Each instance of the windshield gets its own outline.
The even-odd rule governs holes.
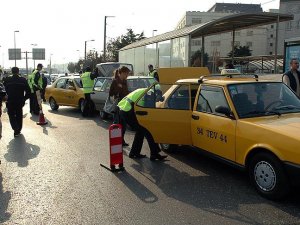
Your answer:
[[[267,82],[263,83],[255,82],[257,83],[236,84],[228,85],[228,90],[236,110],[240,118],[245,118],[261,116],[272,115],[279,115],[287,113],[291,113],[300,112],[300,100],[285,84],[281,83],[272,82],[268,83]]]

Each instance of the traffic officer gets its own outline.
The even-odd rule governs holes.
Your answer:
[[[90,95],[93,90],[94,84],[94,80],[98,75],[98,69],[97,67],[93,73],[92,74],[91,69],[88,65],[88,67],[86,67],[85,72],[81,75],[81,79],[83,88],[83,91],[85,96],[84,107],[82,112],[82,116],[84,116],[84,117],[90,114],[93,114],[94,105],[91,99]]]
[[[150,160],[152,161],[157,159],[159,160],[163,160],[168,156],[164,155],[160,155],[159,152],[160,150],[158,144],[154,142],[154,141],[153,137],[149,131],[140,125],[139,124],[136,117],[134,110],[134,104],[145,92],[146,88],[140,88],[130,93],[125,97],[118,103],[118,106],[120,110],[120,116],[132,129],[136,131],[134,139],[131,150],[129,154],[130,159],[131,158],[143,158],[147,156],[140,153],[142,148],[144,137],[147,139],[151,154],[150,156]]]
[[[150,76],[154,78],[155,78],[156,81],[159,82],[159,77],[157,71],[154,69],[152,64],[149,64],[148,67],[149,71],[148,76]]]
[[[7,95],[7,106],[9,119],[11,126],[14,131],[14,137],[19,136],[19,135],[22,129],[23,114],[23,110],[22,109],[25,103],[26,99],[28,99],[30,96],[31,91],[29,86],[28,83],[25,78],[19,76],[19,68],[17,67],[13,67],[12,70],[12,75],[4,79],[4,84]]]
[[[37,67],[38,68],[34,70],[32,74],[28,76],[28,83],[31,90],[30,101],[30,113],[32,113],[36,115],[39,115],[39,105],[37,101],[37,97],[36,92],[38,90],[42,90],[43,84],[43,80],[41,75],[40,72],[42,70],[43,66],[42,64],[38,64]]]

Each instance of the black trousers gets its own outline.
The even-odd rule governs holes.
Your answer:
[[[9,119],[12,129],[16,132],[20,132],[22,130],[23,118],[23,109],[22,111],[23,106],[9,104],[7,105],[8,109],[8,112]]]
[[[92,116],[94,113],[94,104],[92,100],[91,101],[90,93],[85,93],[84,96],[85,94],[84,106],[82,114],[82,116],[90,116],[88,115]]]
[[[33,113],[37,115],[39,114],[39,105],[38,105],[36,93],[34,92],[35,93],[31,93],[30,98],[30,105],[29,103],[30,107],[30,113]]]
[[[150,150],[151,157],[157,155],[159,151],[159,147],[157,143],[155,143],[153,137],[149,131],[143,127],[139,125],[135,114],[133,109],[132,109],[128,112],[127,112],[120,110],[120,117],[124,119],[124,121],[136,131],[135,135],[130,154],[140,154],[142,148],[144,137],[145,137],[148,143]]]

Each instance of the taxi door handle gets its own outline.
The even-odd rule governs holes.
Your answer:
[[[136,111],[136,114],[138,115],[145,116],[143,115],[148,115],[148,112],[146,111]]]
[[[200,117],[196,115],[192,115],[192,119],[197,120],[199,120]]]

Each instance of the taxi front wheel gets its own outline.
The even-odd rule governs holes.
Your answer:
[[[58,106],[54,98],[52,97],[50,97],[49,102],[50,107],[52,110],[56,110],[59,108],[59,104]]]
[[[288,179],[283,168],[282,164],[278,158],[273,155],[269,153],[262,152],[253,156],[250,161],[249,168],[249,174],[251,181],[259,193],[264,197],[273,200],[278,200],[282,199],[289,193],[290,187]]]

